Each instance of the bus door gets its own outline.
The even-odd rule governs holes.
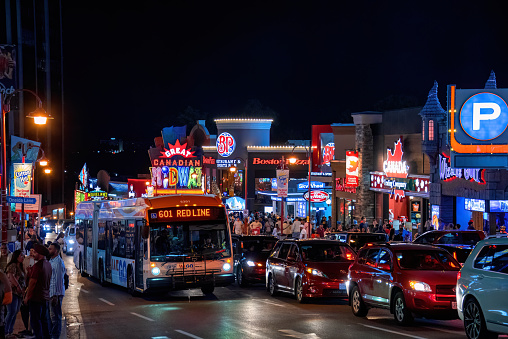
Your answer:
[[[134,242],[135,256],[135,286],[141,289],[144,289],[144,284],[143,267],[145,251],[147,250],[147,240],[142,238],[142,234],[141,229],[144,224],[143,220],[136,220],[136,225],[135,230],[136,230]]]
[[[94,211],[92,224],[90,226],[92,231],[92,235],[91,240],[92,238],[92,265],[91,272],[92,276],[97,277],[98,277],[98,252],[97,254],[98,246],[98,241],[97,243],[98,235],[98,220],[100,208],[100,204],[94,204]]]
[[[105,273],[106,271],[105,277],[106,281],[110,282],[112,281],[111,260],[111,253],[113,245],[112,238],[112,221],[107,221],[106,223],[106,227],[105,231],[106,237],[105,242],[106,240],[105,253]]]

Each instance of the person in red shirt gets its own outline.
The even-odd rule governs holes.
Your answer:
[[[51,265],[46,258],[49,254],[49,250],[44,246],[37,243],[34,246],[34,258],[37,262],[28,273],[29,283],[25,297],[23,302],[28,303],[30,312],[30,322],[36,338],[49,338],[50,336],[49,318],[50,284],[52,272]]]
[[[317,234],[318,234],[320,238],[324,238],[325,231],[324,226],[324,224],[320,224],[317,230]]]

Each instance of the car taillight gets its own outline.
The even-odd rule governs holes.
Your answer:
[[[459,271],[457,275],[457,279],[458,281],[461,277],[461,272]]]

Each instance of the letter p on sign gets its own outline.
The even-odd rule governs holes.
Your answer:
[[[501,113],[501,108],[497,103],[491,102],[485,102],[483,103],[473,103],[473,123],[472,130],[476,131],[480,130],[480,122],[483,120],[493,120],[498,119]],[[490,111],[490,113],[481,113],[483,108],[483,112]]]

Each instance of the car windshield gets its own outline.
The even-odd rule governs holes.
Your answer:
[[[273,248],[275,245],[277,241],[277,239],[271,238],[261,239],[263,238],[259,238],[257,239],[253,239],[243,240],[242,243],[243,253],[250,252],[265,252],[269,253]]]
[[[353,261],[355,258],[355,254],[347,245],[333,244],[321,243],[323,244],[309,244],[301,245],[301,249],[302,259],[305,261],[323,262],[324,261],[338,262]]]
[[[420,236],[414,240],[414,243],[427,244],[432,244],[440,235],[441,237],[441,233],[435,232],[429,232],[431,233],[424,234]]]
[[[200,223],[198,222],[189,223],[153,224],[150,228],[150,248],[152,261],[183,261],[187,260],[191,257],[200,260],[213,260],[231,256],[230,247],[230,240],[225,223],[211,223],[208,221]]]
[[[401,269],[416,270],[435,270],[456,271],[460,270],[460,264],[454,260],[450,254],[446,251],[424,250],[405,250],[403,251],[396,252],[397,263]]]
[[[74,226],[69,226],[69,231],[68,235],[71,236],[75,236],[76,234],[76,230]]]

